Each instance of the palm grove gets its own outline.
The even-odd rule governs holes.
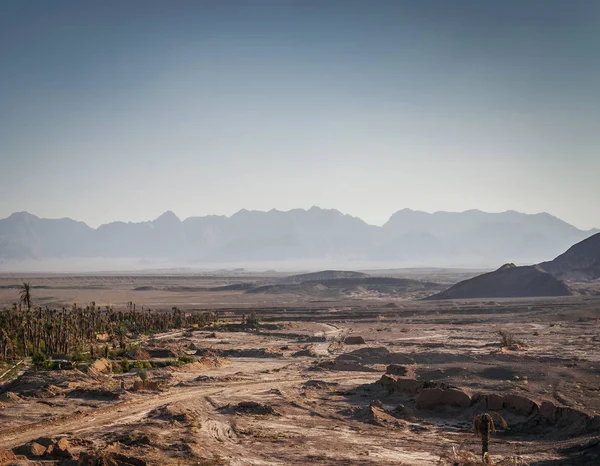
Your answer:
[[[0,311],[0,358],[5,361],[28,357],[43,357],[59,354],[67,355],[72,358],[84,354],[93,355],[95,346],[100,336],[112,343],[114,348],[117,344],[124,349],[127,336],[158,333],[174,329],[195,326],[203,326],[215,319],[213,313],[197,313],[187,314],[175,307],[169,312],[159,312],[148,309],[136,310],[134,303],[129,303],[126,310],[115,310],[109,306],[101,308],[93,302],[83,308],[74,304],[70,309],[64,308],[32,307],[32,288],[30,283],[23,283],[19,293],[19,302],[13,304],[12,308]]]

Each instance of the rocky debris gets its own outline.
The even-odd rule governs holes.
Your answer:
[[[318,356],[315,350],[315,348],[313,344],[308,347],[300,350],[293,353],[291,357],[316,357]]]
[[[16,455],[13,451],[0,449],[0,465],[5,465],[12,464],[13,461],[18,461],[25,458],[24,456]]]
[[[335,382],[330,382],[319,380],[309,380],[303,384],[305,387],[309,387],[317,389],[329,389],[335,387],[339,385],[339,383]]]
[[[559,406],[546,400],[540,404],[534,400],[522,395],[511,393],[504,395],[493,393],[486,394],[476,393],[440,382],[420,380],[388,374],[384,374],[378,384],[391,395],[396,393],[415,396],[416,409],[442,409],[446,407],[453,407],[483,409],[491,411],[505,411],[521,418],[526,418],[535,425],[550,425],[561,429],[561,434],[576,435],[600,431],[600,416],[592,416],[582,411],[569,407]]]
[[[108,451],[110,452],[85,452],[80,455],[78,463],[78,466],[147,466],[147,462],[137,457],[125,455],[121,453]]]
[[[159,419],[171,422],[172,423],[182,423],[188,425],[193,425],[196,421],[196,412],[177,403],[173,404],[165,405],[153,410],[149,413],[148,417],[152,419]]]
[[[13,452],[31,459],[41,459],[42,457],[61,458],[72,458],[72,455],[70,451],[70,444],[66,438],[54,439],[52,438],[42,437],[14,449]]]
[[[353,408],[343,411],[344,414],[348,414],[355,418],[359,419],[365,422],[382,427],[393,428],[402,428],[406,427],[406,423],[403,421],[395,417],[393,412],[387,411],[381,400],[372,400],[367,408]]]
[[[258,415],[278,415],[271,405],[267,404],[262,404],[257,402],[251,401],[242,401],[236,405],[233,409],[234,412],[238,413]]]
[[[387,366],[386,370],[386,374],[388,374],[400,376],[405,376],[409,375],[409,368],[403,365],[395,364],[391,364]]]
[[[390,394],[395,393],[400,393],[412,395],[416,395],[422,390],[426,388],[436,388],[445,389],[450,388],[448,384],[441,382],[423,381],[408,377],[402,377],[389,374],[385,374],[380,378],[380,383],[385,390]]]
[[[472,399],[471,395],[464,390],[453,388],[441,389],[443,388],[423,388],[419,393],[416,399],[416,403],[417,409],[431,409],[441,405],[448,406],[454,406],[464,408],[470,407]]]
[[[136,430],[123,433],[112,438],[112,442],[118,442],[121,444],[128,446],[151,445],[157,445],[159,440],[155,435],[137,430]]]
[[[344,340],[344,344],[351,345],[359,345],[366,344],[366,343],[363,337],[358,335],[356,336],[347,336]]]
[[[157,391],[161,388],[158,381],[143,380],[135,380],[133,384],[132,390],[135,391],[143,391],[141,390],[150,391]]]

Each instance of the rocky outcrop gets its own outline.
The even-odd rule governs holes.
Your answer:
[[[72,458],[69,441],[65,438],[56,439],[52,438],[42,437],[14,449],[14,453],[31,459],[60,458]]]
[[[558,278],[579,280],[584,279],[592,280],[600,278],[600,232],[574,245],[565,252],[551,261],[543,262],[539,264],[542,269]]]
[[[495,393],[472,393],[466,389],[452,386],[441,382],[418,380],[411,377],[404,377],[386,373],[381,377],[379,384],[389,394],[397,394],[413,397],[416,409],[421,410],[443,410],[449,408],[459,408],[464,409],[471,408],[473,412],[494,411],[509,413],[517,419],[525,419],[529,426],[552,426],[560,429],[561,435],[579,435],[587,433],[600,431],[600,416],[592,416],[584,412],[571,407],[559,406],[552,402],[548,401],[539,402],[524,395],[513,393],[502,395]]]
[[[465,391],[457,388],[449,388],[445,389],[441,388],[424,388],[419,393],[416,399],[416,403],[417,409],[432,409],[441,406],[454,406],[462,408],[468,408],[472,403],[471,395]]]
[[[361,345],[366,343],[363,337],[358,335],[356,336],[348,336],[344,339],[344,343],[348,345]]]

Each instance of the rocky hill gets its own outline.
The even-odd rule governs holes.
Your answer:
[[[457,283],[446,290],[427,298],[432,300],[447,299],[486,298],[519,297],[557,296],[565,296],[572,295],[573,291],[563,282],[538,266],[530,266],[518,267],[511,263],[505,265],[494,271]]]
[[[282,278],[277,281],[278,284],[299,284],[305,282],[314,281],[312,282],[339,279],[364,279],[369,277],[369,275],[364,273],[351,271],[345,271],[328,270],[311,273],[301,274]]]
[[[600,278],[600,232],[574,245],[565,252],[551,261],[543,262],[539,264],[542,269],[558,278],[573,280],[594,280]]]

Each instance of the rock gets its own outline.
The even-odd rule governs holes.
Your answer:
[[[392,393],[417,394],[424,386],[424,382],[409,378],[404,378],[389,374],[384,374],[380,380],[381,386],[389,392],[387,393]]]
[[[40,457],[46,455],[47,448],[39,443],[35,442],[30,443],[25,445],[23,450],[22,450],[24,455],[30,457]]]
[[[357,345],[364,344],[366,343],[363,337],[361,336],[348,336],[344,339],[344,343],[348,345]]]
[[[503,408],[515,414],[526,415],[531,414],[534,410],[538,410],[539,406],[532,400],[523,396],[511,394],[504,396]]]
[[[97,373],[102,373],[111,372],[111,363],[112,362],[107,359],[103,358],[95,360],[92,364],[88,367]]]
[[[408,375],[409,371],[409,370],[406,366],[397,364],[391,364],[387,366],[386,370],[386,374],[398,375],[399,376],[404,376]]]
[[[303,384],[306,387],[312,387],[318,389],[326,389],[334,387],[339,385],[339,383],[335,382],[330,382],[319,380],[309,380]]]
[[[317,357],[313,344],[310,347],[303,349],[293,353],[291,357],[300,357],[304,356],[311,357]]]
[[[455,406],[463,408],[466,408],[470,406],[472,400],[470,394],[469,394],[462,390],[453,388],[444,389],[438,388],[425,388],[420,391],[416,400],[417,409],[430,409],[439,406]]]
[[[373,400],[370,402],[370,406],[373,407],[380,408],[378,409],[384,410],[385,408],[383,404],[380,400]]]
[[[12,452],[13,451],[0,449],[0,465],[10,464],[14,461],[18,459],[18,457]]]
[[[400,364],[391,364],[386,368],[385,373],[388,374],[404,376],[408,376],[410,372],[409,368]]]
[[[488,410],[497,411],[502,409],[503,408],[504,398],[503,396],[495,394],[489,394],[485,396],[486,406]]]
[[[66,458],[70,458],[73,456],[72,455],[69,449],[70,448],[70,444],[68,440],[64,437],[59,439],[56,443],[54,447],[53,455]]]
[[[246,402],[241,402],[234,408],[235,412],[239,412],[249,414],[256,414],[263,415],[272,414],[276,414],[275,410],[270,405],[266,404],[262,404],[257,402],[251,401],[244,401]]]
[[[153,381],[145,380],[146,381],[139,380],[135,380],[132,389],[134,391],[148,390],[149,391],[158,391],[159,389],[159,384],[157,381]]]

